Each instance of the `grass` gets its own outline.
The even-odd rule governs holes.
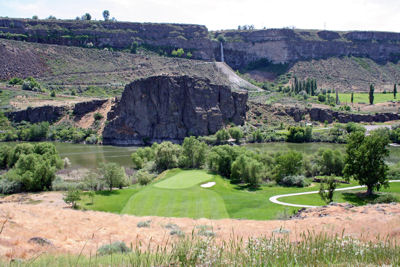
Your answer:
[[[294,243],[279,232],[270,238],[250,238],[246,240],[234,238],[219,243],[212,235],[205,237],[192,235],[191,237],[181,238],[174,242],[163,246],[149,246],[144,248],[139,244],[131,245],[132,252],[124,253],[115,253],[111,250],[106,250],[112,254],[102,256],[98,254],[90,256],[44,254],[28,260],[14,260],[10,263],[0,259],[0,266],[57,266],[61,267],[74,266],[197,266],[384,266],[400,266],[400,247],[393,242],[387,240],[379,239],[374,242],[361,242],[350,237],[337,236],[329,236],[325,234],[316,235],[311,233],[304,234]],[[131,249],[125,246],[123,252]]]
[[[95,197],[94,204],[90,205],[88,197],[84,197],[80,205],[87,209],[142,216],[182,217],[220,219],[225,218],[244,219],[265,220],[281,218],[283,213],[285,218],[296,212],[298,208],[287,207],[270,202],[269,198],[275,195],[319,190],[319,184],[313,183],[308,187],[304,188],[284,187],[279,185],[271,187],[264,185],[256,190],[249,189],[244,185],[231,184],[230,181],[217,175],[212,175],[203,170],[185,170],[176,169],[162,173],[156,182],[144,187],[137,187],[119,190],[98,192]],[[325,205],[318,194],[312,194],[299,196],[280,198],[285,202],[309,205]],[[361,205],[369,202],[350,192],[342,191],[334,194],[334,202],[348,202],[354,205]],[[384,192],[394,192],[400,198],[400,184],[391,184],[390,189],[383,189]],[[207,181],[213,181],[217,184],[210,188],[201,188],[200,184]],[[340,184],[338,188],[358,185],[354,180],[349,184]],[[158,187],[161,183],[163,188]]]
[[[380,93],[374,93],[374,104],[386,102],[394,100],[395,101],[399,99],[400,95],[395,100],[392,92],[387,92],[386,94]],[[367,93],[354,93],[354,103],[362,103],[369,104],[369,94]],[[342,104],[347,103],[347,104],[351,104],[351,93],[339,93],[339,99]],[[335,97],[335,94],[330,94],[334,97]]]
[[[178,173],[169,179],[166,179],[154,185],[154,186],[158,188],[173,189],[181,189],[188,188],[207,181],[211,180],[213,176],[209,173],[205,173],[204,171],[198,170],[189,170],[187,171]]]
[[[359,188],[355,190],[343,191],[335,192],[334,195],[333,202],[341,203],[346,202],[357,206],[361,205],[365,205],[374,201],[379,195],[377,192],[373,197],[367,198],[364,197],[365,189],[360,190]],[[322,201],[318,194],[312,194],[308,195],[295,196],[287,197],[283,197],[278,200],[285,202],[296,204],[312,205],[319,206],[327,204],[323,201]],[[390,188],[382,188],[379,192],[386,193],[390,193],[396,196],[400,200],[400,183],[390,183]]]

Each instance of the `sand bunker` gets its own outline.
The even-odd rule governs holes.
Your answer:
[[[202,184],[201,187],[205,188],[209,188],[215,185],[217,183],[213,182],[207,182],[209,183]]]

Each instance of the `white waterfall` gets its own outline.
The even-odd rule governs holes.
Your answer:
[[[223,44],[224,43],[220,42],[221,56],[221,62],[224,62],[224,55]]]

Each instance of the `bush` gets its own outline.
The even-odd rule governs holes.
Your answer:
[[[23,79],[15,77],[11,79],[10,79],[8,83],[11,85],[22,85],[24,81],[23,80]]]
[[[305,127],[307,128],[291,126],[289,128],[289,132],[287,136],[287,141],[290,142],[300,143],[303,142],[310,142],[312,139],[312,128],[310,127]]]
[[[231,129],[230,127],[228,131],[230,136],[234,139],[235,139],[236,143],[237,141],[238,143],[243,136],[243,132],[240,128],[236,127],[232,127]]]
[[[127,253],[131,252],[131,249],[127,247],[125,243],[120,241],[117,241],[111,244],[107,244],[100,247],[97,251],[98,254],[101,255],[109,255],[117,253]]]
[[[98,112],[97,111],[94,115],[94,119],[97,121],[98,120],[100,120],[104,118],[104,116]]]
[[[54,90],[52,92],[51,90],[50,97],[56,97],[56,94]]]
[[[373,203],[375,204],[384,203],[388,203],[399,202],[398,198],[395,195],[387,193],[385,194],[379,195],[379,197],[374,200]]]
[[[78,207],[77,204],[77,200],[78,202],[81,198],[81,192],[80,190],[72,189],[70,190],[68,190],[68,191],[65,195],[63,199],[67,204],[71,204],[72,206],[72,208],[76,209]]]
[[[281,179],[282,180],[278,183],[285,186],[292,186],[301,187],[305,187],[310,185],[310,182],[302,175],[298,175],[296,176],[287,176]]]
[[[22,192],[23,185],[22,182],[14,180],[10,180],[6,178],[2,178],[4,179],[0,179],[0,194],[13,194]]]
[[[142,228],[146,228],[150,227],[151,220],[146,220],[148,221],[144,221],[138,222],[137,227]]]
[[[139,170],[135,175],[135,177],[140,185],[146,185],[150,183],[152,179],[152,175],[149,173],[143,170]]]
[[[323,102],[327,101],[326,100],[326,96],[322,94],[319,94],[318,97],[318,101]]]
[[[216,132],[216,134],[217,142],[220,143],[226,142],[229,138],[229,132],[224,129],[222,129]]]

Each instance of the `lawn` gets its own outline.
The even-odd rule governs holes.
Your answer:
[[[162,173],[153,184],[145,186],[136,185],[130,188],[119,190],[97,192],[94,199],[94,204],[90,205],[90,199],[85,195],[80,205],[87,209],[142,216],[186,217],[218,219],[227,218],[263,220],[282,218],[286,218],[299,208],[287,207],[270,202],[269,198],[275,195],[318,190],[320,185],[314,183],[306,188],[298,188],[278,186],[269,187],[265,185],[255,190],[251,190],[243,185],[230,184],[230,181],[219,176],[211,174],[203,170],[185,170],[175,169]],[[318,194],[281,198],[282,201],[299,204],[316,205],[324,205]],[[355,204],[360,204],[353,194],[349,194],[345,192],[337,192],[334,199],[335,202],[349,202]],[[213,180],[217,184],[210,188],[201,188],[200,184]],[[390,192],[400,192],[400,184],[391,184]],[[349,187],[357,184],[353,182],[349,184],[342,184],[338,187]]]
[[[354,189],[356,190],[343,191],[339,191],[334,194],[333,202],[345,202],[350,203],[354,205],[363,205],[368,204],[368,201],[357,196],[360,193],[364,193],[366,189]],[[308,194],[310,195],[305,195],[286,197],[279,198],[280,201],[290,203],[296,204],[313,205],[318,206],[327,204],[322,201],[318,194]],[[400,183],[390,183],[389,188],[381,188],[380,192],[392,193],[394,195],[400,200]],[[369,199],[372,201],[379,195],[377,193]]]
[[[379,93],[374,93],[374,104],[396,100],[400,98],[400,95],[397,96],[397,99],[394,99],[393,93],[385,93],[387,94]],[[369,94],[367,93],[354,93],[354,103],[362,103],[369,104]],[[351,93],[339,93],[339,99],[342,104],[346,103],[349,104],[351,103]],[[332,97],[335,97],[335,94],[331,94]]]

